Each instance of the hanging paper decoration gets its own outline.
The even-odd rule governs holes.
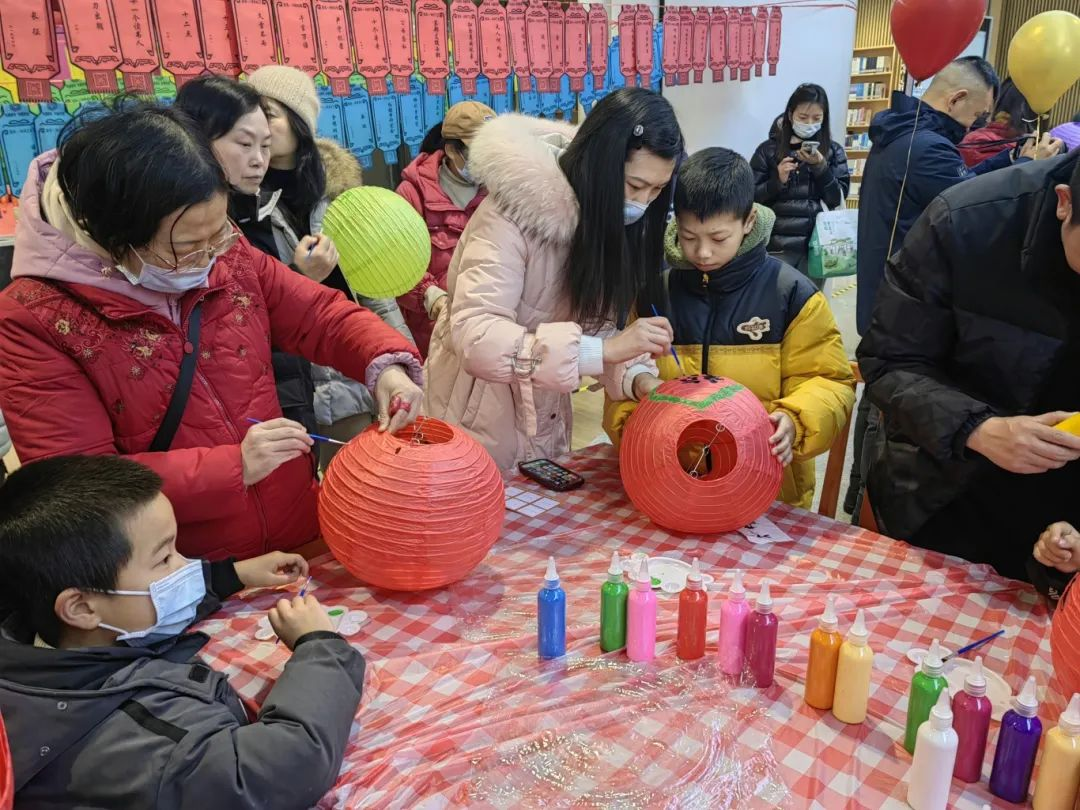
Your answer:
[[[439,96],[445,95],[446,90],[445,82],[450,73],[447,37],[447,14],[446,5],[440,0],[422,0],[416,6],[417,42],[419,57],[419,72],[425,77],[428,93]]]
[[[477,7],[471,0],[452,0],[450,7],[451,30],[453,39],[453,52],[455,73],[461,80],[463,94],[470,95],[475,93],[476,80],[480,73],[479,30],[479,21]]]
[[[318,59],[314,33],[314,27],[311,0],[273,0],[282,64],[299,69],[313,77],[319,70]]]
[[[466,100],[462,88],[461,79],[456,75],[450,77],[447,83],[448,102],[451,107]]]
[[[768,9],[763,6],[758,9],[758,13],[754,19],[754,42],[753,53],[754,73],[755,77],[761,77],[766,55],[766,40],[768,24]]]
[[[740,27],[740,62],[741,70],[740,81],[750,81],[754,55],[754,36],[755,16],[750,8],[743,8]]]
[[[477,80],[475,93],[465,95],[465,100],[478,102],[490,107],[492,106],[491,84],[485,75],[480,75]]]
[[[317,120],[317,135],[342,143],[348,143],[343,121],[342,109],[337,98],[332,95],[328,87],[320,84],[316,88],[320,103],[320,111]]]
[[[31,163],[38,153],[34,122],[35,117],[25,104],[11,104],[4,106],[0,120],[0,148],[6,173],[11,185],[12,193],[16,196],[20,195]]]
[[[237,35],[228,0],[196,0],[196,6],[200,17],[204,64],[211,73],[238,77],[242,71],[239,54]],[[123,36],[121,36],[121,46],[124,51]]]
[[[693,59],[693,44],[694,40],[693,21],[693,10],[687,6],[678,8],[679,16],[679,28],[680,32],[678,64],[678,85],[689,85]]]
[[[404,198],[387,189],[374,186],[352,188],[338,196],[330,205],[325,215],[324,230],[337,247],[340,257],[339,265],[350,288],[359,295],[372,298],[393,298],[410,290],[420,281],[430,261],[431,243],[427,227],[423,219]],[[380,107],[387,107],[386,101],[397,103],[392,95],[371,98],[378,145],[385,152],[390,144],[380,140]]]
[[[501,533],[505,512],[504,486],[496,464],[479,443],[460,428],[422,416],[416,423],[395,434],[366,430],[342,448],[327,471],[319,496],[319,515],[323,536],[336,559],[357,579],[376,588],[409,592],[440,588],[464,578],[482,561]],[[422,491],[423,499],[408,493]]]
[[[637,64],[634,57],[636,8],[632,5],[624,5],[619,12],[617,23],[619,44],[618,49],[618,60],[619,72],[623,80],[621,84],[629,86],[636,86]]]
[[[609,49],[609,24],[607,12],[605,6],[599,2],[595,2],[589,5],[588,13],[589,35],[589,70],[593,77],[593,91],[606,86]]]
[[[522,114],[535,117],[540,115],[540,97],[538,92],[534,89],[522,89],[519,84],[518,95],[518,100],[519,110]],[[529,85],[531,87],[536,83],[530,82]]]
[[[653,66],[650,76],[650,89],[654,92],[661,93],[663,82],[663,70],[660,55],[662,54],[663,42],[663,28],[661,22],[656,22],[653,27]]]
[[[410,0],[383,0],[386,41],[389,57],[390,69],[395,90],[399,94],[406,94],[410,92],[410,80],[414,71],[413,50],[412,18],[410,8]]]
[[[63,104],[58,102],[49,102],[39,104],[39,112],[34,122],[35,133],[38,152],[42,153],[56,148],[59,136],[62,131],[71,121],[71,117],[67,112]]]
[[[564,73],[560,79],[559,108],[562,111],[563,119],[569,121],[572,117],[577,104],[577,100],[576,96],[572,90],[569,76]]]
[[[711,13],[710,30],[709,65],[712,72],[712,82],[723,82],[725,78],[725,70],[727,66],[727,11],[722,8],[713,8]]]
[[[490,105],[497,115],[501,115],[514,110],[512,93],[508,92],[501,94],[492,94],[492,100]]]
[[[694,33],[692,66],[694,71],[694,84],[703,83],[705,70],[708,63],[708,53],[710,22],[710,16],[708,7],[698,7],[694,15],[694,22],[693,29]]]
[[[782,10],[778,7],[772,7],[770,11],[768,31],[768,36],[767,59],[769,66],[769,76],[775,76],[780,52],[782,20]]]
[[[119,66],[122,73],[125,91],[148,95],[153,93],[152,74],[160,67],[149,6],[147,0],[112,0],[112,8],[122,60]],[[216,0],[224,5],[227,0]]]
[[[427,86],[424,96],[424,103],[425,107],[424,114],[425,124],[429,129],[442,122],[445,116],[446,104],[445,96],[441,94],[436,95],[431,92],[430,86]]]
[[[558,92],[540,92],[540,106],[542,115],[548,118],[555,118],[560,108],[560,97]]]
[[[391,87],[384,95],[371,95],[372,116],[375,128],[376,145],[383,154],[384,162],[389,166],[394,166],[398,164],[398,158],[397,151],[401,144],[401,128],[396,95]],[[404,290],[385,297],[395,297],[408,290]]]
[[[741,13],[739,9],[733,8],[728,11],[727,26],[727,63],[729,67],[729,78],[734,81],[738,81],[739,75],[741,31]]]
[[[243,71],[250,74],[262,66],[276,63],[277,57],[276,33],[270,4],[270,0],[231,0],[237,31],[237,41],[241,64]],[[171,0],[155,0],[160,5]],[[163,31],[162,25],[159,24],[159,31]]]
[[[117,33],[111,6],[102,0],[60,0],[70,61],[84,71],[88,89],[94,94],[115,94],[118,90],[116,72],[122,60]]]
[[[315,21],[317,53],[321,72],[327,77],[333,95],[337,97],[348,97],[350,93],[349,78],[354,70],[351,47],[346,0],[315,0]]]
[[[634,55],[637,72],[641,87],[648,87],[650,83],[654,60],[653,47],[654,18],[651,8],[644,4],[639,4],[634,15]]]
[[[481,69],[491,83],[492,92],[494,96],[506,95],[508,91],[508,79],[511,73],[510,45],[506,17],[506,11],[498,0],[482,0],[478,13]]]
[[[679,40],[681,28],[681,16],[677,7],[671,6],[665,9],[663,24],[664,29],[662,53],[662,64],[665,77],[665,83],[668,87],[675,86],[678,80],[678,66]]]
[[[566,71],[565,30],[565,15],[559,0],[547,0],[549,39],[553,70],[551,80],[551,87],[553,92],[557,91],[561,93],[561,77]]]
[[[48,101],[52,98],[49,80],[56,76],[60,69],[53,29],[50,0],[21,0],[4,4],[0,9],[0,26],[2,34],[2,61],[4,69],[15,77],[18,97],[22,103]]]
[[[715,534],[739,529],[761,516],[778,494],[784,468],[770,450],[769,439],[775,430],[765,409],[753,393],[731,379],[697,376],[668,381],[643,400],[627,422],[620,450],[620,475],[625,489],[633,504],[656,524],[672,531],[697,534]]]
[[[512,63],[519,90],[527,91],[532,89],[532,83],[529,64],[527,26],[526,20],[527,8],[524,0],[508,0],[506,7],[506,15]]]
[[[605,87],[604,95],[616,89],[627,85],[627,75],[623,73],[624,60],[622,55],[621,36],[617,35],[612,38],[609,48],[609,60],[608,81]],[[630,75],[631,85],[636,80],[636,67],[631,60],[627,67],[632,68]],[[631,25],[630,30],[631,37],[629,46],[632,51],[633,31]]]
[[[382,0],[349,0],[349,10],[355,50],[357,72],[366,79],[368,92],[373,98],[388,93],[386,76],[391,72],[385,34],[383,6]]]
[[[366,89],[358,81],[351,84],[351,93],[348,97],[338,98],[332,95],[328,96],[322,95],[323,99],[330,98],[332,104],[340,106],[345,135],[345,140],[351,153],[359,160],[363,168],[370,170],[373,166],[373,157],[376,147],[369,95]]]
[[[178,88],[188,81],[203,73],[205,68],[197,22],[198,16],[194,0],[152,0],[155,25],[161,50],[161,66],[172,74]],[[245,15],[251,9],[247,6],[262,7],[262,17],[258,12],[244,17],[249,26],[248,37],[253,40],[253,59],[260,59],[256,51],[269,52],[269,62],[255,61],[254,68],[274,61],[274,48],[272,22],[269,8],[263,0],[232,0],[235,19],[240,20],[240,5],[244,6]]]
[[[552,90],[553,63],[549,33],[549,20],[547,10],[544,6],[544,0],[529,0],[525,16],[527,43],[530,69],[538,84],[538,90],[543,94],[550,94]]]
[[[595,73],[587,73],[584,80],[584,86],[583,90],[579,95],[580,102],[586,114],[591,112],[597,101],[593,83],[596,79]]]
[[[565,12],[565,37],[564,41],[565,55],[565,71],[569,77],[572,91],[580,94],[584,89],[584,78],[588,71],[588,15],[585,9],[581,4],[574,2],[569,5]]]
[[[413,159],[419,154],[419,150],[427,131],[424,120],[423,87],[419,80],[414,78],[410,85],[410,92],[405,94],[398,94],[399,110],[403,139],[409,149],[410,154]]]

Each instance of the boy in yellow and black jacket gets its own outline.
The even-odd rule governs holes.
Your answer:
[[[700,373],[731,378],[751,390],[768,410],[777,429],[770,441],[774,453],[787,465],[779,499],[796,506],[811,508],[815,484],[814,457],[828,450],[849,419],[855,398],[855,382],[840,334],[826,299],[808,278],[766,252],[775,216],[771,210],[753,203],[754,179],[748,161],[729,149],[711,148],[694,154],[680,169],[674,197],[676,218],[669,227],[666,240],[667,258],[672,267],[666,278],[666,291],[645,292],[638,302],[637,311],[668,313],[682,369],[669,354],[657,360],[663,380]],[[637,403],[608,401],[605,405],[604,428],[617,447],[623,427]],[[637,381],[635,388],[641,393],[649,391],[661,381]]]

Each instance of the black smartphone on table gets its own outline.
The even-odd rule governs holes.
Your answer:
[[[570,470],[547,459],[537,459],[519,463],[518,467],[520,472],[543,487],[558,492],[563,492],[573,490],[583,486],[584,478]]]

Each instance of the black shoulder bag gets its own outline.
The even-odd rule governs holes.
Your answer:
[[[169,450],[179,426],[191,392],[199,349],[201,325],[201,301],[198,301],[190,312],[185,345],[185,353],[180,366],[178,379],[162,422],[149,447],[149,452],[161,452]],[[190,346],[190,351],[186,350]]]

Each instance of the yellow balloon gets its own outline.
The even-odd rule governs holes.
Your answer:
[[[1080,79],[1080,17],[1066,11],[1056,10],[1040,14],[1027,21],[1016,33],[1010,45],[1008,57],[1008,70],[1016,86],[1024,95],[1034,111],[1040,114],[1048,112],[1071,86]]]

